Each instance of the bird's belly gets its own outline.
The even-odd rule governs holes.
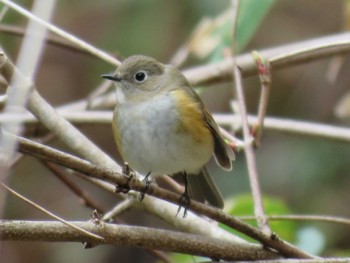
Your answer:
[[[149,103],[140,103],[132,105],[123,105],[118,108],[115,119],[121,141],[119,149],[125,161],[129,163],[130,167],[141,173],[146,174],[150,172],[153,174],[171,174],[185,171],[189,173],[197,173],[201,168],[210,158],[212,151],[212,143],[207,143],[199,142],[193,139],[193,135],[188,133],[179,131],[178,127],[179,123],[179,114],[173,101],[169,95]]]

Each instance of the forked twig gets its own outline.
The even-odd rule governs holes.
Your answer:
[[[251,144],[246,144],[244,150],[246,158],[247,165],[250,184],[252,192],[254,203],[254,210],[257,220],[259,228],[261,228],[264,233],[271,236],[271,231],[269,227],[267,219],[266,219],[261,195],[257,169],[255,156],[253,148]],[[240,71],[237,66],[234,66],[233,72],[235,79],[235,88],[238,100],[242,122],[243,134],[245,142],[250,140],[251,136],[249,129],[247,117],[247,112],[246,112],[244,95],[241,80],[241,76]]]

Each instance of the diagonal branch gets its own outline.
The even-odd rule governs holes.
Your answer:
[[[57,216],[51,212],[40,206],[35,203],[22,195],[21,195],[0,181],[0,185],[17,197],[29,204],[38,210],[55,219],[67,226],[79,232],[84,234],[85,236],[92,237],[95,243],[96,242],[102,242],[104,241],[103,237],[102,237],[84,229],[69,222]]]
[[[82,202],[83,202],[85,206],[91,208],[91,209],[95,209],[100,213],[104,213],[105,209],[93,199],[89,196],[89,194],[68,178],[67,179],[68,175],[67,175],[56,165],[49,162],[42,161],[42,164],[49,170],[61,181],[76,195],[77,195]]]
[[[96,57],[96,56],[77,45],[64,39],[63,38],[56,35],[49,35],[48,37],[47,35],[45,41],[49,44],[65,49],[75,52],[86,54],[91,56]],[[16,36],[23,36],[25,32],[25,30],[21,27],[14,25],[4,24],[0,24],[0,32]],[[38,35],[34,32],[35,36],[37,36]]]
[[[111,64],[116,66],[121,65],[119,61],[110,55],[100,49],[96,48],[90,44],[63,30],[38,17],[34,15],[30,12],[13,2],[9,0],[0,0],[4,4],[15,10],[24,16],[44,26],[49,30],[54,33],[72,42],[83,49],[101,59]]]

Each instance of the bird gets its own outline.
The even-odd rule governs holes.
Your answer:
[[[232,162],[235,158],[234,152],[226,143],[220,132],[216,123],[199,96],[182,73],[174,66],[160,63],[156,59],[142,55],[133,55],[124,60],[114,73],[101,75],[106,79],[114,82],[116,89],[116,105],[113,115],[112,125],[115,141],[119,152],[123,160],[128,163],[131,168],[144,175],[156,176],[182,174],[185,179],[185,191],[183,195],[186,205],[190,201],[189,192],[195,192],[207,201],[211,205],[218,208],[223,208],[224,204],[222,195],[207,170],[208,163],[214,159],[220,168],[230,172],[232,168]]]

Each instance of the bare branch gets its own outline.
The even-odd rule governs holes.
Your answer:
[[[246,107],[245,104],[245,100],[241,80],[241,76],[240,71],[237,66],[234,66],[233,72],[235,79],[235,88],[238,100],[239,105],[239,109],[242,121],[243,132],[244,138],[244,142],[246,143],[246,147],[244,148],[248,170],[249,179],[253,197],[254,203],[254,211],[257,218],[257,222],[259,226],[265,234],[270,235],[271,231],[266,218],[265,215],[260,187],[258,179],[258,174],[256,165],[256,161],[254,151],[252,145],[246,142],[250,141],[251,137],[248,124]]]
[[[326,57],[332,56],[336,54],[350,53],[350,33],[343,33],[299,42],[282,46],[275,47],[258,51],[264,57],[272,63],[273,70],[280,69],[320,59]],[[233,63],[232,58],[227,58],[222,61],[215,63],[200,66],[184,70],[183,72],[187,79],[188,79],[192,86],[202,85],[215,82],[226,81],[232,80],[232,71]],[[250,54],[244,54],[236,57],[236,61],[238,66],[241,70],[243,77],[249,76],[257,74],[256,64]]]
[[[248,122],[248,118],[243,88],[242,81],[241,72],[237,65],[236,56],[236,47],[235,43],[236,35],[236,21],[238,16],[239,0],[231,0],[231,4],[233,11],[233,33],[232,37],[233,41],[231,56],[233,56],[233,70],[232,74],[234,79],[234,85],[237,98],[239,106],[239,112],[241,116],[243,130],[243,134],[245,147],[244,149],[248,171],[250,185],[254,202],[254,213],[257,218],[257,222],[260,229],[267,235],[271,235],[272,233],[267,219],[266,219],[258,177],[257,167],[256,162],[254,151],[251,144],[247,142],[251,140],[251,135],[249,129]]]
[[[81,199],[85,206],[86,206],[92,209],[96,209],[99,213],[104,213],[105,209],[92,199],[87,192],[83,190],[76,184],[68,178],[67,179],[67,175],[56,165],[49,162],[42,161],[43,165],[47,168],[60,180],[74,193]]]
[[[288,220],[293,221],[307,221],[331,223],[338,224],[342,224],[348,226],[350,226],[350,219],[348,218],[340,217],[336,216],[320,215],[269,215],[267,216],[269,220],[280,221]],[[242,220],[255,220],[255,216],[241,216],[243,217],[238,217]]]
[[[273,131],[278,131],[286,133],[295,134],[303,136],[310,136],[323,138],[333,140],[350,143],[350,129],[343,127],[338,127],[333,125],[317,123],[313,123],[309,122],[296,120],[271,117],[266,117],[264,125],[265,129]],[[236,115],[232,114],[214,114],[213,116],[218,124],[223,125],[231,125],[234,123],[240,122],[240,117]],[[257,116],[248,116],[248,123],[253,126],[257,120]]]
[[[96,58],[96,56],[88,52],[75,44],[72,43],[56,35],[50,35],[46,37],[45,41],[49,44],[62,48],[75,52],[86,54],[95,58]],[[25,32],[25,30],[21,27],[13,25],[1,24],[0,27],[0,31],[4,33],[16,36],[23,36]],[[34,36],[37,36],[37,33],[33,32]],[[8,5],[4,7],[8,8]]]
[[[135,202],[139,202],[135,199],[126,199],[116,205],[114,208],[103,215],[102,220],[108,222],[115,217],[121,214],[127,210],[128,210],[133,206]]]
[[[258,111],[258,119],[256,124],[252,128],[252,134],[255,138],[254,143],[256,147],[260,145],[260,143],[264,126],[264,121],[266,114],[268,104],[271,82],[270,64],[265,58],[261,57],[259,53],[253,50],[252,55],[256,62],[260,79],[261,89],[259,104]]]
[[[232,243],[226,241],[197,235],[158,229],[134,226],[109,224],[108,223],[94,224],[90,222],[71,222],[76,225],[91,232],[104,237],[106,241],[102,244],[113,244],[117,246],[130,246],[153,249],[160,249],[164,251],[168,251],[229,260],[245,260],[266,259],[279,258],[277,253],[264,249],[258,245],[253,245],[248,248],[242,245],[237,244],[233,245]],[[46,221],[0,221],[0,239],[5,240],[38,241],[59,242],[96,242],[96,240],[89,238],[74,230],[58,222]]]
[[[72,42],[81,48],[101,59],[115,66],[121,65],[119,61],[110,55],[106,53],[100,49],[96,48],[90,44],[63,30],[34,15],[25,9],[21,7],[15,3],[9,0],[0,0],[4,4],[15,10],[24,16],[44,26],[49,30],[54,33]]]

